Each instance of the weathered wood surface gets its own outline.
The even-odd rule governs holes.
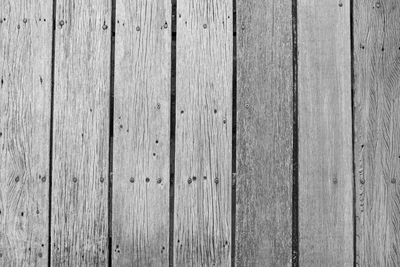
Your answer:
[[[20,0],[16,1],[0,1],[0,176],[0,266],[45,266],[48,258],[47,247],[48,238],[49,180],[50,109],[51,81],[51,64],[52,4],[37,1]]]
[[[173,242],[174,250],[174,262],[176,266],[189,266],[194,265],[213,266],[229,266],[231,261],[231,222],[232,148],[232,80],[233,58],[233,38],[232,1],[228,0],[217,1],[177,0],[177,59],[176,82],[176,133],[174,238]]]
[[[109,142],[110,53],[111,29],[110,25],[111,15],[111,1],[57,0],[55,44],[54,126],[53,133],[53,161],[51,223],[51,261],[54,266],[62,265],[69,266],[103,266],[107,264],[108,206],[108,164]]]
[[[275,0],[263,1],[259,0],[255,1],[239,0],[237,4],[237,110],[237,174],[236,197],[236,247],[235,252],[236,266],[291,266],[292,250],[292,182],[293,126],[292,37],[292,1],[281,1]]]
[[[300,266],[351,266],[353,262],[353,216],[352,133],[351,88],[350,15],[350,1],[335,1],[323,0],[319,1],[302,0],[298,2],[298,94],[299,126],[299,224],[300,246]]]
[[[387,1],[354,1],[354,75],[355,79],[354,88],[354,108],[355,114],[354,124],[355,138],[354,153],[355,157],[357,230],[356,259],[358,266],[397,266],[400,262],[400,189],[399,185],[400,173],[400,49],[400,2],[393,0]]]
[[[170,100],[171,52],[171,2],[167,0],[141,0],[137,1],[123,0],[116,0],[116,42],[114,115],[113,206],[112,213],[113,223],[112,227],[113,233],[113,263],[117,266],[168,266],[169,254],[169,194],[170,130]]]

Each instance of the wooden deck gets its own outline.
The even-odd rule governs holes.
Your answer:
[[[0,0],[0,266],[330,266],[400,266],[400,2],[396,0],[251,0]]]

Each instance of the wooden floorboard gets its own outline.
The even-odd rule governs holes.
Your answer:
[[[213,266],[229,266],[231,262],[231,228],[232,144],[232,82],[233,60],[233,18],[232,1],[178,0],[177,5],[176,107],[175,182],[174,238],[173,242],[174,252],[174,262],[176,266]]]
[[[113,180],[113,209],[112,216],[113,242],[112,253],[114,266],[167,266],[169,259],[169,197],[170,173],[169,169],[170,157],[170,102],[171,88],[170,84],[171,64],[171,2],[167,0],[141,0],[137,1],[123,0],[116,0],[115,79],[114,103]]]
[[[353,181],[352,148],[351,67],[350,16],[350,1],[335,1],[323,0],[319,1],[299,0],[297,5],[298,9],[298,90],[299,142],[299,205],[300,266],[351,266],[353,262]]]
[[[107,262],[108,240],[108,200],[109,126],[110,79],[111,17],[111,1],[57,0],[56,19],[54,81],[54,117],[53,140],[53,158],[51,224],[51,260],[52,266],[106,266]]]
[[[24,0],[16,1],[0,1],[0,266],[45,266],[48,259],[48,252],[49,170],[51,77],[52,11],[52,2],[41,3]]]
[[[236,266],[291,266],[292,258],[292,206],[293,118],[292,17],[292,1],[250,1],[242,0],[237,2],[237,157],[236,212],[236,239],[235,258]]]
[[[355,159],[357,232],[356,259],[358,266],[397,266],[400,262],[400,189],[399,185],[400,179],[400,82],[400,2],[392,0],[390,1],[368,1],[364,2],[354,1],[354,115],[354,124],[355,140],[354,151]]]

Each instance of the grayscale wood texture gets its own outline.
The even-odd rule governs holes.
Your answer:
[[[174,238],[173,242],[174,250],[174,262],[176,266],[189,266],[194,265],[213,266],[229,266],[231,262],[231,231],[232,141],[232,88],[233,52],[233,19],[232,0],[200,0],[178,0],[177,4],[176,111],[175,190]]]
[[[302,0],[298,2],[298,83],[299,139],[299,208],[300,266],[353,266],[353,187],[352,156],[351,65],[350,20],[350,1],[335,1],[323,0],[319,1]]]
[[[236,248],[235,252],[236,266],[291,266],[292,258],[292,193],[293,117],[292,18],[292,1],[271,0],[265,1],[259,0],[255,1],[239,0],[237,4],[237,120],[237,171],[236,194]]]
[[[354,151],[355,159],[357,230],[356,259],[358,266],[398,266],[400,262],[400,151],[400,22],[400,2],[393,0],[387,1],[354,1],[354,109],[355,113],[354,124],[355,140]]]
[[[111,1],[105,0],[88,1],[84,0],[57,0],[55,44],[54,83],[53,170],[52,180],[51,223],[51,262],[53,266],[103,266],[107,265],[108,223],[108,180],[109,124],[111,29],[110,25],[111,15]]]
[[[49,169],[51,72],[52,3],[25,0],[11,1],[1,0],[0,5],[0,266],[46,266],[48,257],[48,247]]]
[[[169,191],[170,135],[171,25],[171,2],[167,0],[117,0],[116,13],[115,69],[113,167],[113,222],[112,226],[113,234],[113,263],[117,266],[167,266],[169,258]]]

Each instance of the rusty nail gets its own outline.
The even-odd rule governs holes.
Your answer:
[[[392,184],[395,184],[396,183],[396,179],[394,178],[392,178],[391,181]]]
[[[136,31],[140,31],[140,27],[138,25],[136,28]]]
[[[132,177],[130,177],[129,181],[132,183],[134,183],[134,178]]]
[[[150,178],[148,177],[147,176],[145,180],[147,183],[150,182]]]
[[[191,184],[192,182],[192,180],[189,176],[188,180],[188,184]]]
[[[158,184],[161,184],[162,180],[161,178],[158,178],[157,181]]]
[[[77,178],[75,177],[73,177],[73,182],[76,183],[77,182]]]

